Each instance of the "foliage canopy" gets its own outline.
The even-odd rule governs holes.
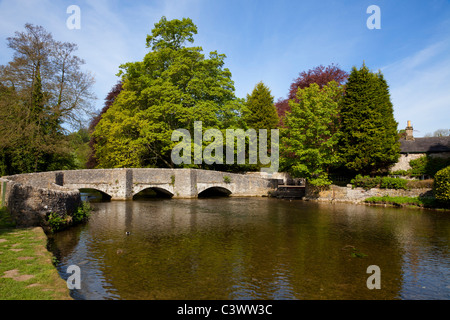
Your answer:
[[[190,19],[176,19],[168,21],[164,16],[155,26],[151,34],[147,36],[147,46],[153,49],[140,61],[123,64],[119,74],[122,78],[123,88],[109,109],[104,113],[93,134],[96,140],[95,149],[99,167],[174,167],[169,154],[176,143],[171,140],[172,131],[183,127],[193,133],[194,121],[202,121],[203,128],[223,128],[232,125],[240,111],[240,102],[234,95],[234,84],[231,78],[231,73],[224,65],[225,55],[212,51],[206,59],[201,47],[185,47],[186,42],[193,43],[193,36],[198,31]]]
[[[321,89],[318,84],[314,83],[303,89],[298,89],[297,94],[297,102],[294,100],[290,100],[291,112],[288,112],[285,118],[285,128],[282,129],[282,143],[283,147],[282,154],[282,167],[293,175],[293,177],[300,177],[307,178],[310,183],[317,186],[324,186],[330,184],[328,176],[329,170],[338,164],[337,144],[339,140],[339,104],[343,94],[343,88],[333,81]]]
[[[94,97],[91,91],[94,80],[90,74],[80,69],[85,62],[74,54],[77,49],[76,44],[56,41],[43,27],[26,24],[24,32],[16,32],[14,36],[7,38],[8,47],[14,51],[13,58],[8,64],[0,66],[0,175],[71,168],[75,167],[74,158],[65,131],[63,124],[76,128],[82,124],[86,116],[90,116],[91,108],[91,101]]]
[[[374,174],[386,172],[390,166],[398,161],[400,149],[400,144],[398,140],[397,125],[393,115],[393,108],[390,98],[388,86],[381,72],[373,74],[364,64],[359,70],[354,66],[347,82],[341,110],[341,134],[339,146],[341,161],[347,170],[355,173]]]

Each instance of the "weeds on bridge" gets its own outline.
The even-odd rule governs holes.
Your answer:
[[[66,214],[62,216],[59,214],[52,212],[48,214],[47,219],[47,223],[50,229],[50,232],[53,233],[60,231],[74,225],[84,222],[88,220],[92,212],[92,208],[88,202],[83,201],[76,211],[71,215]]]

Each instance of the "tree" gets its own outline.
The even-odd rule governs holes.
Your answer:
[[[443,137],[450,136],[450,129],[437,129],[439,130],[435,130],[433,134],[429,133],[425,134],[424,138],[425,137]]]
[[[311,185],[320,186],[324,186],[331,183],[328,176],[330,169],[337,165],[339,157],[337,151],[337,144],[339,140],[339,127],[340,123],[339,114],[340,109],[339,104],[343,95],[343,87],[333,81],[330,82],[321,89],[319,85],[314,83],[307,87],[298,89],[296,98],[289,101],[291,111],[286,114],[285,121],[286,127],[282,128],[282,168],[287,171],[294,177],[299,177],[306,178]]]
[[[283,99],[281,98],[277,101],[276,106],[280,120],[284,118],[285,113],[290,111],[289,100],[297,100],[297,93],[298,89],[302,89],[307,87],[314,83],[318,84],[320,88],[321,88],[328,84],[329,82],[334,81],[340,85],[344,84],[348,77],[348,73],[341,69],[336,65],[332,64],[326,67],[320,65],[307,71],[304,71],[300,73],[298,78],[291,84],[287,99]]]
[[[55,41],[52,36],[43,27],[26,24],[24,32],[16,32],[15,36],[7,38],[9,48],[14,50],[13,59],[6,65],[0,67],[0,85],[2,93],[0,97],[0,114],[5,115],[0,118],[0,136],[9,136],[1,141],[0,149],[3,173],[8,174],[24,172],[52,170],[56,168],[66,168],[73,163],[69,144],[62,124],[74,126],[78,123],[82,123],[85,115],[91,108],[90,102],[93,97],[91,90],[93,79],[89,74],[81,71],[81,65],[85,62],[72,54],[77,48],[75,44]]]
[[[85,164],[86,168],[91,169],[95,168],[98,164],[98,161],[95,155],[95,144],[97,143],[97,139],[91,134],[94,132],[97,125],[101,119],[103,114],[107,112],[112,105],[119,94],[123,88],[123,84],[120,80],[116,85],[115,84],[107,95],[105,99],[104,107],[102,109],[97,115],[93,117],[89,125],[88,130],[90,135],[89,144],[89,149],[90,151],[87,160]]]
[[[3,84],[22,92],[29,92],[30,102],[37,113],[40,113],[37,109],[45,107],[50,114],[61,123],[63,122],[75,128],[84,123],[86,115],[91,115],[92,109],[91,102],[94,96],[91,90],[94,80],[90,73],[81,71],[81,66],[86,62],[73,54],[78,49],[76,44],[56,41],[43,27],[25,24],[25,32],[16,32],[14,37],[7,37],[8,47],[14,50],[13,60],[2,68],[1,79]]]
[[[70,133],[68,136],[69,141],[72,152],[74,155],[74,163],[77,169],[82,169],[87,168],[86,164],[87,164],[91,151],[89,144],[90,139],[89,130],[85,127],[81,127],[78,131]]]
[[[256,133],[256,143],[261,139],[267,139],[268,153],[271,148],[271,129],[277,128],[279,121],[276,109],[274,103],[274,99],[269,88],[263,83],[263,82],[259,82],[254,88],[251,94],[247,94],[247,98],[243,108],[243,121],[248,129],[253,129]],[[261,168],[261,163],[259,163],[255,166],[251,165],[246,169],[253,170],[257,170]],[[263,137],[260,136],[259,131],[261,129],[266,130],[267,134]]]
[[[182,128],[187,129],[193,135],[195,121],[202,121],[203,129],[213,128],[222,128],[224,122],[230,121],[230,116],[238,113],[231,110],[237,107],[231,72],[224,65],[225,55],[211,52],[208,59],[201,53],[202,47],[186,47],[186,42],[193,42],[193,35],[197,33],[197,29],[190,18],[167,20],[164,16],[155,26],[151,34],[147,36],[147,47],[152,49],[141,61],[122,64],[120,75],[124,86],[112,105],[102,116],[93,133],[96,140],[95,153],[99,167],[174,167],[170,155],[172,149],[177,143],[171,140],[172,131]]]
[[[279,121],[276,109],[274,105],[274,99],[271,93],[269,88],[265,86],[263,82],[259,82],[255,87],[250,95],[248,93],[243,114],[244,120],[248,127],[256,130],[263,129],[269,130],[277,127]]]
[[[346,92],[342,101],[341,118],[341,139],[339,145],[341,159],[344,167],[354,173],[371,174],[376,174],[384,172],[392,165],[398,161],[400,147],[398,139],[397,124],[393,115],[393,106],[390,100],[388,85],[381,72],[373,73],[364,65],[358,70],[354,66],[346,84]]]

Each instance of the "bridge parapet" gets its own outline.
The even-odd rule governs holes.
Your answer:
[[[19,225],[28,226],[39,225],[49,212],[54,212],[63,215],[74,210],[81,201],[79,190],[87,188],[99,190],[110,196],[112,200],[131,200],[136,194],[145,189],[150,188],[162,191],[176,198],[196,198],[202,192],[212,188],[219,189],[232,196],[263,196],[277,187],[271,180],[256,176],[195,169],[172,169],[135,168],[131,169],[103,169],[58,171],[15,175],[0,178],[2,199],[6,199],[1,203],[9,208]]]

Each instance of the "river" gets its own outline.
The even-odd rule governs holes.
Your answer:
[[[68,279],[67,266],[78,265],[81,271],[81,289],[72,289],[71,294],[74,299],[272,299],[450,299],[450,213],[432,210],[404,209],[265,198],[228,198],[135,200],[92,203],[95,210],[87,223],[56,234],[50,241],[51,249],[59,260],[57,267],[62,278]],[[369,289],[367,282],[372,273],[367,267],[377,265],[380,271],[373,274],[380,285],[380,289]]]

